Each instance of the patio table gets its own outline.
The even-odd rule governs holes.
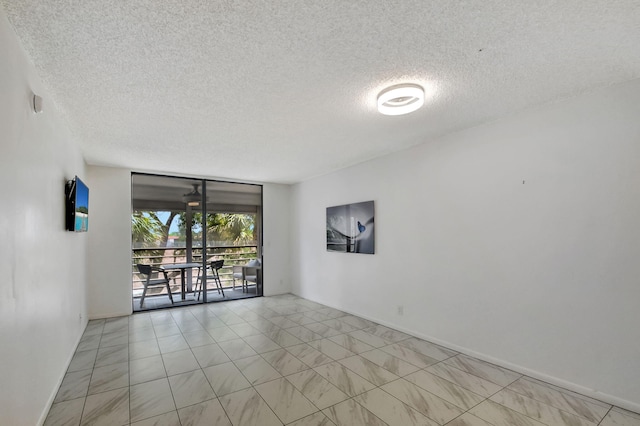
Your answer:
[[[203,266],[199,263],[192,262],[190,263],[183,263],[163,264],[160,268],[166,270],[164,271],[176,270],[180,269],[181,273],[181,296],[182,300],[185,300],[185,270],[190,269]]]

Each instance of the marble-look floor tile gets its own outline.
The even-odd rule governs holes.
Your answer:
[[[71,400],[53,404],[47,416],[44,426],[76,426],[80,424],[82,414],[85,402],[85,398],[79,398]]]
[[[178,410],[178,412],[182,426],[232,426],[231,422],[227,416],[218,399],[212,399],[200,403],[183,408]]]
[[[315,371],[345,393],[351,397],[370,390],[376,387],[376,386],[337,362],[333,362],[328,364],[323,365],[314,368]]]
[[[355,397],[354,400],[385,422],[390,425],[395,425],[412,426],[416,425],[433,426],[438,426],[438,424],[417,411],[379,388],[367,392]]]
[[[386,426],[386,424],[374,414],[356,402],[352,399],[350,399],[323,410],[323,413],[338,426]]]
[[[234,340],[231,340],[217,343],[227,355],[230,359],[234,360],[248,357],[257,355],[257,352],[253,350],[253,348],[242,339],[238,339]]]
[[[131,426],[181,426],[177,411],[173,411],[164,414],[143,420],[137,422],[131,423]]]
[[[143,328],[152,327],[152,323],[151,318],[148,314],[142,313],[137,313],[134,315],[129,316],[129,331],[136,329]]]
[[[400,379],[384,385],[381,388],[401,401],[415,409],[427,417],[443,425],[463,413],[461,409],[439,397],[403,379]]]
[[[522,377],[507,387],[512,391],[543,403],[579,416],[594,423],[599,423],[609,410],[601,405],[593,403],[582,398],[578,398],[550,387],[546,386],[541,383],[528,380]]]
[[[103,332],[105,322],[104,318],[103,320],[93,320],[89,321],[85,329],[82,337],[88,336],[91,335],[97,335],[95,334],[101,335]]]
[[[257,335],[261,334],[260,330],[257,329],[248,323],[242,323],[238,324],[234,324],[228,327],[238,335],[238,336],[242,338],[250,336]]]
[[[282,347],[286,347],[295,345],[303,343],[303,341],[288,332],[288,330],[280,329],[282,330],[274,330],[263,333],[269,338]]]
[[[218,343],[232,340],[236,340],[240,338],[235,332],[225,325],[224,327],[208,328],[207,327],[207,331],[212,338]]]
[[[287,316],[288,319],[299,325],[303,325],[311,323],[316,321],[306,316],[302,313],[296,313],[298,314],[294,314]]]
[[[101,334],[94,334],[88,335],[82,337],[79,342],[78,346],[75,351],[83,351],[95,349],[98,349],[101,337]]]
[[[208,345],[215,343],[212,337],[203,329],[202,330],[194,331],[187,333],[183,333],[183,336],[187,342],[188,346],[192,348]]]
[[[110,333],[124,330],[128,330],[129,326],[129,316],[120,316],[122,317],[109,318],[105,320],[105,324],[103,329],[103,333]]]
[[[129,343],[144,341],[153,340],[158,339],[152,326],[147,327],[149,328],[141,328],[133,330],[130,330],[129,335]]]
[[[438,362],[438,360],[422,354],[411,349],[405,347],[398,344],[393,344],[388,346],[386,346],[379,349],[384,352],[401,359],[420,368],[425,368]]]
[[[282,328],[268,321],[264,321],[264,319],[263,320],[250,322],[248,323],[258,330],[263,333],[280,330]]]
[[[124,331],[120,331],[109,333],[103,333],[100,342],[99,346],[100,348],[104,347],[120,345],[128,344],[129,342],[128,330],[126,328]]]
[[[407,375],[419,370],[419,367],[391,355],[378,349],[362,353],[359,355],[400,377]]]
[[[54,402],[60,402],[85,397],[87,394],[91,377],[93,370],[89,369],[68,373],[65,375],[60,387],[55,398]]]
[[[244,358],[234,361],[234,363],[237,367],[253,386],[258,384],[273,380],[281,377],[281,374],[276,370],[260,356],[256,355],[251,357]]]
[[[189,346],[184,338],[181,334],[158,338],[158,343],[161,354],[163,354],[189,349]]]
[[[245,322],[242,318],[235,314],[231,313],[220,313],[216,315],[218,316],[218,318],[222,320],[227,326],[235,324],[245,323]]]
[[[447,364],[494,383],[503,387],[512,383],[520,377],[521,375],[510,370],[505,369],[492,364],[487,363],[461,354],[454,357],[442,361]]]
[[[113,364],[102,367],[96,367],[93,371],[88,391],[89,395],[130,386],[129,385],[129,365],[128,361],[123,363]]]
[[[315,311],[326,316],[328,318],[326,319],[340,318],[348,315],[347,313],[330,307],[323,306]]]
[[[253,388],[249,388],[223,396],[219,398],[220,402],[228,416],[234,426],[280,426],[283,424],[259,395]]]
[[[306,316],[312,319],[317,322],[322,321],[329,320],[327,319],[332,319],[331,316],[322,313],[317,311],[308,311],[303,313]]]
[[[412,337],[412,336],[406,334],[396,330],[381,325],[377,325],[369,328],[364,329],[362,330],[366,332],[374,335],[392,343],[394,343]]]
[[[176,410],[169,383],[167,378],[164,378],[136,385],[130,387],[130,405],[131,421],[134,422]]]
[[[334,360],[338,360],[349,357],[355,355],[354,353],[350,351],[329,339],[323,339],[310,342],[308,342],[308,345],[326,355]]]
[[[583,418],[540,402],[517,393],[507,388],[505,388],[491,397],[490,400],[548,425],[557,426],[571,425],[572,426],[595,426],[597,423],[590,422]]]
[[[614,407],[603,419],[599,426],[640,426],[640,413],[635,413],[616,407]]]
[[[281,349],[273,351],[260,354],[265,360],[267,362],[281,374],[284,376],[309,369],[309,367],[284,349]]]
[[[286,426],[333,426],[335,425],[327,416],[320,412],[318,412],[291,423]]]
[[[245,337],[243,340],[247,343],[258,353],[269,352],[281,348],[278,344],[262,334]]]
[[[326,338],[337,335],[342,334],[342,332],[334,329],[324,324],[317,322],[319,323],[313,323],[305,325],[304,327],[312,331],[317,334],[321,335],[324,338]]]
[[[163,362],[168,376],[169,376],[195,370],[200,368],[197,361],[193,355],[191,350],[187,349],[182,351],[170,352],[162,355]]]
[[[321,323],[343,333],[347,333],[358,330],[358,328],[346,322],[341,321],[341,319],[329,319],[331,320],[322,321]]]
[[[172,322],[159,325],[154,325],[154,330],[155,334],[158,339],[174,335],[180,335],[181,331],[175,322],[171,321]]]
[[[281,328],[288,328],[297,326],[298,324],[290,320],[285,316],[275,316],[277,317],[272,317],[268,319],[271,322]]]
[[[379,348],[393,343],[377,336],[362,330],[358,330],[348,333],[348,334],[353,337],[375,348]]]
[[[230,359],[222,349],[216,343],[209,345],[196,347],[192,349],[192,352],[196,358],[199,365],[203,368],[212,366],[224,363],[230,361]]]
[[[405,376],[405,379],[441,398],[449,402],[466,411],[467,410],[483,401],[485,397],[478,395],[455,384],[423,370]]]
[[[211,385],[217,396],[225,395],[243,389],[251,387],[251,385],[237,367],[231,362],[220,364],[215,366],[204,368],[203,371]]]
[[[191,318],[191,319],[183,321],[177,322],[178,326],[183,334],[187,334],[196,332],[205,331],[204,327],[200,323],[195,320],[195,318]]]
[[[211,316],[213,317],[205,317],[198,320],[203,327],[210,333],[210,329],[213,329],[223,327],[227,327],[220,319],[215,316]]]
[[[81,426],[89,425],[101,426],[124,425],[129,424],[129,403],[130,393],[129,388],[123,388],[93,395],[87,396],[82,416]]]
[[[304,396],[320,409],[324,409],[350,398],[347,395],[319,374],[310,369],[287,376],[286,379],[292,383]]]
[[[100,367],[112,364],[120,363],[129,361],[128,343],[123,345],[119,345],[100,348],[98,350],[95,365],[95,367]]]
[[[89,369],[94,369],[95,360],[97,355],[97,349],[91,350],[76,352],[73,357],[67,370],[67,373]]]
[[[608,410],[612,408],[612,405],[596,399],[591,398],[586,396],[560,387],[528,376],[521,376],[528,381],[539,384],[545,387],[556,390],[566,395],[580,399],[581,399],[590,403],[604,408]]]
[[[305,343],[306,344],[302,344],[289,347],[288,346],[286,350],[296,357],[301,361],[310,367],[316,367],[333,361],[334,360],[325,355],[314,348]]]
[[[485,400],[485,401],[469,410],[469,413],[486,421],[492,425],[497,426],[543,426],[544,424],[508,408],[489,400]]]
[[[130,385],[133,385],[166,377],[167,376],[163,361],[160,355],[134,360],[129,361],[129,377]]]
[[[350,370],[354,372],[367,380],[377,386],[380,386],[391,381],[398,379],[398,376],[392,373],[363,357],[357,355],[340,360],[339,362]]]
[[[336,343],[350,351],[355,354],[358,354],[362,352],[369,351],[375,348],[361,341],[350,335],[346,334],[340,334],[342,335],[333,336],[328,339]]]
[[[177,408],[181,408],[215,398],[214,392],[202,370],[198,369],[190,372],[184,373],[169,377],[169,381],[174,400]]]
[[[316,333],[309,329],[302,326],[295,326],[297,327],[288,328],[286,331],[299,339],[303,342],[309,342],[314,340],[318,340],[324,337]]]
[[[441,361],[456,355],[459,354],[454,351],[421,339],[412,337],[401,341],[398,344],[413,350],[434,359]]]
[[[304,397],[302,393],[295,388],[288,380],[281,378],[255,386],[256,390],[282,422],[286,424],[310,415],[319,410],[310,402]]]
[[[159,355],[160,355],[160,351],[156,338],[151,340],[147,340],[134,342],[129,342],[129,359],[132,360]]]
[[[493,425],[467,412],[448,423],[447,426],[493,426]]]
[[[442,362],[428,367],[425,370],[444,379],[449,381],[486,398],[498,392],[502,387],[494,383]]]
[[[353,326],[357,329],[361,329],[374,327],[378,325],[378,324],[360,317],[352,315],[347,315],[339,318],[340,320],[349,324]]]

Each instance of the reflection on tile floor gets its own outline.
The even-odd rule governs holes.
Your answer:
[[[639,415],[484,362],[377,324],[292,295],[230,301],[222,304],[198,305],[89,322],[44,425],[261,425],[328,426],[332,425],[525,426],[640,426]]]

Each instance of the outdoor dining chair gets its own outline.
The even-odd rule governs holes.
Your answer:
[[[224,298],[224,292],[219,275],[219,270],[224,266],[224,260],[216,260],[212,261],[207,269],[211,269],[211,274],[206,276],[208,282],[215,282],[219,295],[221,292]],[[199,271],[194,290],[194,297],[197,290],[198,294],[197,300],[200,300],[200,295],[202,291],[202,275]],[[200,285],[200,289],[198,291],[198,285]]]
[[[155,287],[166,286],[167,292],[172,304],[174,303],[171,291],[169,284],[169,279],[167,273],[164,269],[143,264],[137,264],[138,271],[147,278],[142,282],[144,286],[142,296],[140,302],[140,308],[142,308],[147,291],[149,287]],[[156,278],[152,278],[153,273],[160,273],[163,275]]]
[[[235,287],[236,279],[241,280],[242,284],[243,292],[248,292],[249,283],[255,283],[257,286],[258,280],[258,271],[261,267],[261,263],[259,259],[251,259],[247,264],[243,265],[233,265],[233,287],[235,291]]]

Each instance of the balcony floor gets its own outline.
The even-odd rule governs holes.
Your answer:
[[[151,295],[147,294],[142,309],[140,307],[140,300],[141,296],[134,296],[133,301],[133,311],[136,312],[158,309],[191,305],[197,304],[202,302],[202,294],[199,302],[196,295],[192,292],[185,293],[185,300],[180,300],[181,297],[179,292],[173,294],[174,304],[172,304],[167,294]],[[238,286],[235,290],[232,287],[224,288],[224,297],[214,289],[208,291],[207,296],[207,303],[214,302],[242,299],[256,297],[256,286],[253,285],[248,287],[248,292],[243,292],[242,287]]]

